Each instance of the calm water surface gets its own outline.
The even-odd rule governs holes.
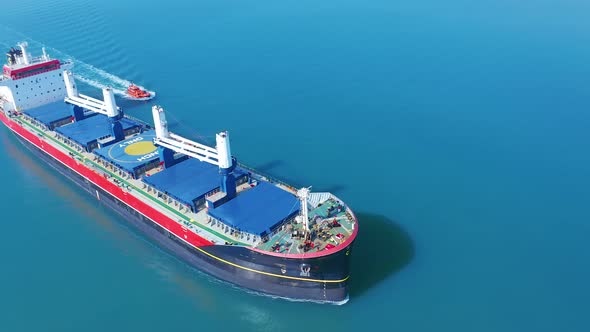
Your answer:
[[[590,331],[590,248],[590,153],[590,1],[433,0],[251,1],[221,0],[128,0],[3,1],[0,13],[0,47],[5,48],[26,39],[35,50],[45,44],[50,54],[76,59],[77,72],[96,84],[115,85],[130,80],[159,92],[156,101],[170,111],[172,131],[211,141],[215,132],[228,129],[232,134],[232,150],[240,160],[298,185],[313,185],[316,191],[331,190],[344,199],[359,215],[361,226],[354,254],[350,302],[343,306],[296,303],[250,294],[221,283],[184,265],[123,225],[120,218],[31,156],[6,129],[0,131],[2,231],[0,237],[0,331],[302,331],[356,331],[379,326],[390,331]],[[119,101],[128,114],[149,120],[151,103]],[[87,85],[85,93],[99,92]]]

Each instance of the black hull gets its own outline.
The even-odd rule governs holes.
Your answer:
[[[190,265],[217,278],[244,288],[269,295],[291,299],[335,303],[345,303],[348,299],[348,285],[350,253],[352,245],[331,255],[317,258],[293,259],[268,255],[237,246],[218,245],[201,247],[197,250],[102,189],[98,187],[19,136],[15,135],[22,144],[53,168],[70,179],[94,197],[100,197],[100,202],[120,214],[126,222],[154,241],[162,248],[174,254]]]

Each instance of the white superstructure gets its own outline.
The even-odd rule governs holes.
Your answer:
[[[23,110],[37,107],[64,99],[66,95],[62,71],[69,69],[73,66],[68,62],[62,62],[50,58],[43,49],[43,56],[37,57],[32,57],[27,48],[27,42],[18,44],[20,49],[11,49],[8,55],[9,61],[3,68],[3,74],[0,80],[0,98],[5,99],[4,106],[4,110]]]

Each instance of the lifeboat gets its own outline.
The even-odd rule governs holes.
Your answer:
[[[152,96],[151,95],[148,91],[143,90],[137,86],[132,83],[128,88],[127,90],[127,94],[131,97],[137,99],[148,99]]]

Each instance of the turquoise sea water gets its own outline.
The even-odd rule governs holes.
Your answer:
[[[331,190],[352,206],[360,220],[359,236],[353,257],[350,302],[343,306],[296,303],[253,295],[218,282],[184,265],[125,227],[119,218],[26,152],[6,129],[0,130],[2,229],[0,237],[0,331],[302,331],[357,331],[372,328],[393,331],[590,331],[590,152],[590,2],[581,0],[550,1],[466,0],[333,1],[137,0],[20,0],[2,4],[0,12],[0,48],[27,39],[34,49],[46,44],[49,53],[75,59],[78,72],[94,84],[118,85],[131,80],[159,93],[155,101],[142,103],[119,100],[128,114],[148,120],[151,103],[162,104],[172,116],[171,130],[210,141],[215,132],[228,129],[232,135],[232,150],[240,160],[298,185],[312,185],[316,191]],[[87,93],[99,92],[87,85]]]

